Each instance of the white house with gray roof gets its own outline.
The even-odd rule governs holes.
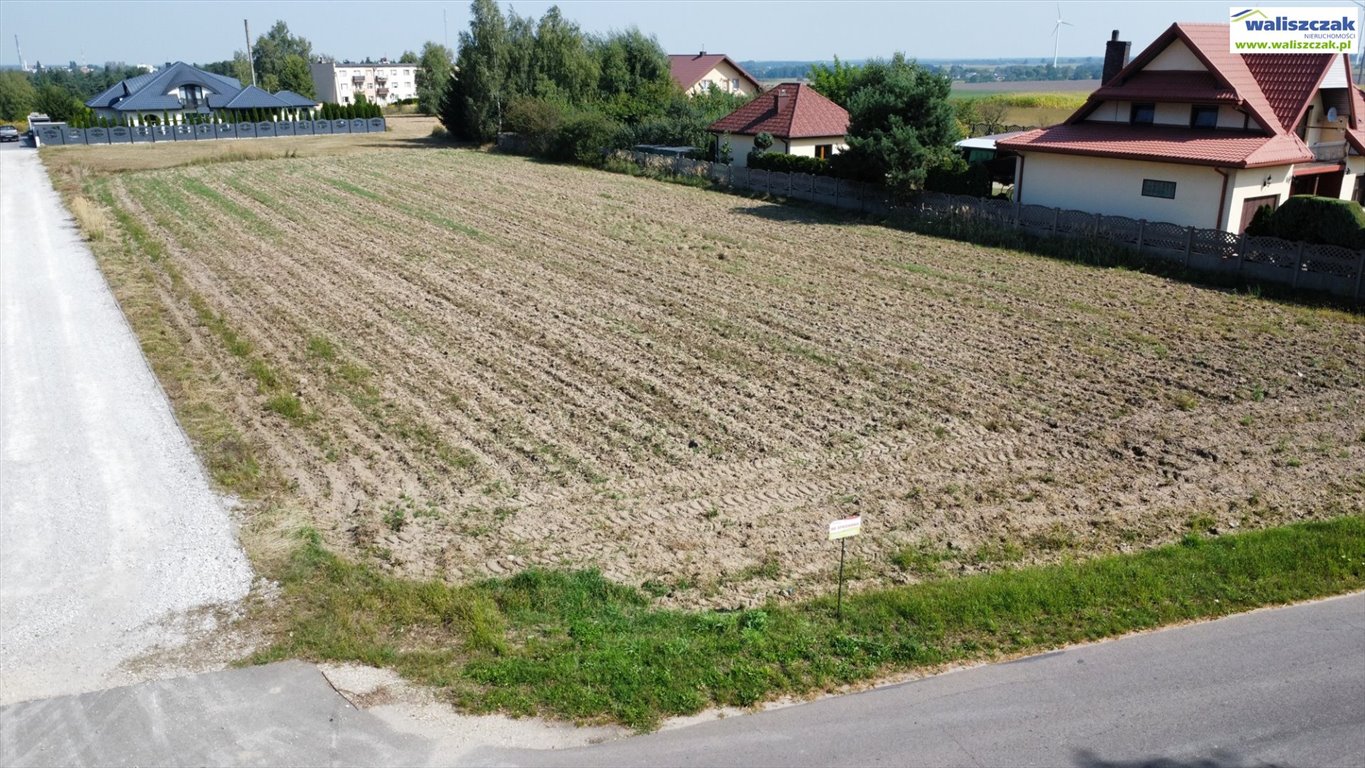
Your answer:
[[[269,110],[282,117],[299,110],[316,108],[318,104],[312,100],[289,91],[272,94],[255,86],[244,86],[235,78],[208,72],[181,62],[177,62],[167,68],[124,80],[86,102],[98,117],[132,125],[160,122],[165,114],[174,122],[182,122],[185,114],[207,114],[219,110]]]

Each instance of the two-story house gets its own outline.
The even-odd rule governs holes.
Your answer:
[[[721,92],[753,97],[763,91],[760,83],[729,57],[722,54],[709,54],[703,51],[698,54],[669,55],[671,74],[675,82],[689,95],[695,95],[714,88]]]
[[[1115,33],[1107,48],[1102,84],[1077,112],[1060,125],[1030,131],[998,142],[998,148],[1018,153],[1015,193],[1018,202],[1242,232],[1260,205],[1278,206],[1292,194],[1314,194],[1362,201],[1360,180],[1365,171],[1365,102],[1353,83],[1349,59],[1343,54],[1230,54],[1228,24],[1176,23],[1128,63],[1128,44]]]

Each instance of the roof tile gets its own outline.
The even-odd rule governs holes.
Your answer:
[[[790,139],[801,138],[845,136],[850,120],[847,111],[817,92],[808,85],[799,83],[783,83],[756,98],[729,115],[711,125],[710,132],[750,135],[766,132],[775,137]],[[787,94],[782,109],[778,110],[779,94]]]
[[[1254,167],[1312,161],[1314,156],[1307,146],[1293,134],[1267,136],[1239,131],[1223,131],[1160,126],[1133,126],[1122,123],[1087,122],[1034,130],[997,143],[1001,149],[1084,155],[1226,167]]]

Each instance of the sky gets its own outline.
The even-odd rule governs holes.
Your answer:
[[[1140,50],[1173,21],[1227,21],[1230,3],[1203,0],[1122,2],[955,1],[699,0],[537,0],[501,3],[504,9],[537,17],[554,4],[588,33],[633,27],[655,36],[668,53],[721,52],[736,60],[855,60],[901,52],[917,59],[1052,58],[1057,13],[1072,26],[1061,27],[1059,51],[1061,57],[1100,56],[1113,28]],[[0,66],[19,64],[13,37],[17,34],[27,63],[161,63],[179,60],[202,63],[227,59],[245,47],[242,20],[249,20],[253,40],[279,19],[312,43],[314,51],[345,60],[396,58],[405,50],[419,50],[427,39],[454,45],[469,19],[469,3],[432,0],[272,0],[182,0],[166,2],[103,0],[0,0]],[[1274,5],[1340,6],[1358,11],[1357,5],[1322,0],[1296,3],[1277,0]]]

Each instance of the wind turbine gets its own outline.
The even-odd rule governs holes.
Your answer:
[[[1058,16],[1052,34],[1054,38],[1054,52],[1053,67],[1055,71],[1057,66],[1060,37],[1060,29],[1064,26],[1075,26],[1070,23],[1063,20],[1060,2],[1057,5]]]

